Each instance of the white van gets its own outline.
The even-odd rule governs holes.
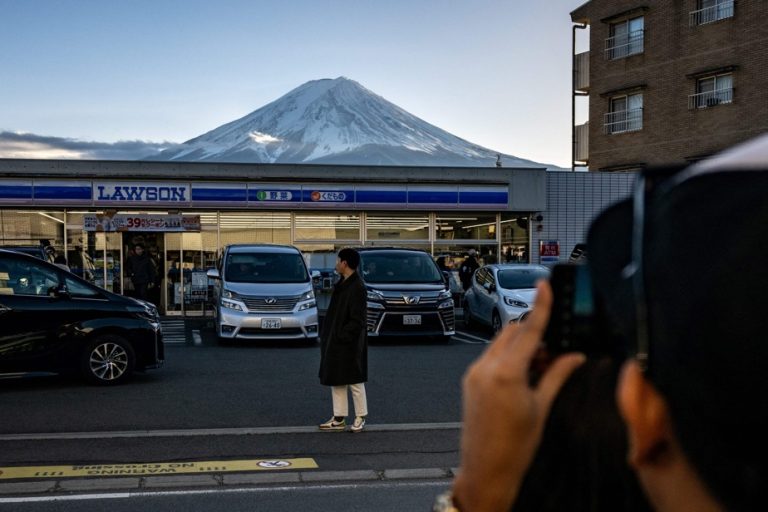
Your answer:
[[[214,308],[216,333],[220,341],[239,339],[301,339],[316,340],[318,336],[318,312],[312,282],[301,252],[293,246],[258,244],[254,245],[230,245],[225,247],[216,269],[208,270],[208,277],[214,280]]]

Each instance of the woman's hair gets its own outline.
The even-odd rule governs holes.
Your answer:
[[[562,388],[552,407],[539,448],[523,482],[512,512],[546,511],[595,512],[643,512],[652,510],[641,490],[635,475],[626,462],[627,443],[625,426],[618,412],[615,395],[616,384],[621,363],[607,357],[600,359],[590,359],[574,372]]]

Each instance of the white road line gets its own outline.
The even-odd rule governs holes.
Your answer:
[[[408,480],[392,481],[377,481],[360,483],[338,484],[308,483],[303,485],[229,488],[200,489],[161,491],[135,491],[115,493],[85,494],[50,496],[36,496],[5,498],[0,498],[0,504],[69,501],[98,500],[134,498],[144,498],[174,496],[237,493],[277,493],[311,490],[320,487],[324,490],[352,490],[367,487],[382,487],[386,488],[409,487],[434,487],[449,488],[448,478],[442,480],[412,481]]]
[[[485,343],[487,343],[491,340],[477,336],[471,334],[463,331],[456,331],[456,334],[460,336],[475,340],[478,342]]]
[[[211,429],[195,429],[128,431],[84,432],[15,434],[6,434],[0,435],[0,441],[59,440],[88,439],[135,438],[168,437],[217,436],[288,434],[296,434],[319,433],[317,426],[285,426],[280,427],[225,428]],[[446,422],[442,423],[381,424],[366,424],[366,431],[374,432],[437,430],[461,429],[461,422]]]

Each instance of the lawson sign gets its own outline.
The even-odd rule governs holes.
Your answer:
[[[116,204],[127,203],[134,204],[181,205],[189,203],[191,197],[189,184],[174,182],[154,182],[150,184],[137,182],[93,182],[93,197],[96,204]]]

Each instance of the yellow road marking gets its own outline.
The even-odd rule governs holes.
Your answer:
[[[297,469],[310,469],[319,468],[313,458],[296,458],[290,459],[221,460],[215,461],[152,463],[79,465],[61,466],[0,467],[0,480],[27,478],[87,477],[106,476],[140,476],[205,473],[284,470]]]

